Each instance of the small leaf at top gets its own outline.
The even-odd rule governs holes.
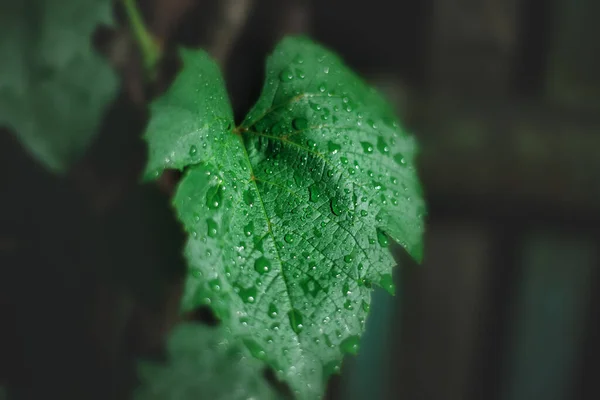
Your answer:
[[[92,49],[92,33],[99,24],[111,23],[111,0],[29,0],[25,1],[5,1],[0,3],[0,78],[0,126],[9,126],[27,150],[48,168],[56,172],[63,172],[88,146],[95,134],[106,107],[114,97],[117,87],[117,79],[105,60]]]
[[[223,329],[211,328],[197,324],[185,323],[175,328],[169,339],[168,346],[168,362],[165,366],[154,362],[141,362],[138,367],[141,384],[135,394],[135,399],[144,400],[163,400],[168,399],[191,400],[203,399],[220,400],[244,400],[252,398],[265,400],[278,398],[276,394],[263,377],[263,366],[259,361],[251,359],[244,348],[225,334]]]
[[[393,292],[392,268],[395,264],[388,247],[388,237],[401,244],[415,259],[421,259],[424,204],[415,168],[416,142],[400,127],[388,103],[342,63],[336,55],[304,38],[283,39],[267,62],[266,83],[258,101],[240,126],[232,129],[231,111],[220,75],[204,52],[186,53],[183,68],[169,91],[155,104],[147,136],[151,152],[150,171],[156,175],[169,166],[187,168],[174,199],[175,208],[190,237],[185,252],[190,269],[182,305],[186,311],[207,303],[237,339],[248,344],[249,352],[275,369],[278,377],[288,383],[299,398],[321,397],[327,377],[338,370],[344,353],[356,354],[371,298],[372,283]],[[167,155],[170,163],[156,163]]]

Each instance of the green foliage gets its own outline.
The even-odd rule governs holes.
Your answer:
[[[331,373],[336,372],[345,353],[356,353],[370,303],[372,284],[380,285],[393,294],[392,268],[395,264],[388,247],[388,237],[401,244],[415,259],[421,260],[424,204],[414,165],[416,142],[402,130],[385,100],[343,64],[337,56],[304,38],[289,38],[282,41],[268,60],[265,85],[258,101],[240,126],[236,127],[219,70],[203,51],[182,51],[184,66],[170,90],[152,105],[151,119],[146,135],[150,154],[146,177],[158,177],[165,168],[186,169],[174,199],[175,209],[189,236],[185,252],[190,269],[182,305],[186,311],[208,303],[220,320],[254,357],[273,367],[279,378],[287,382],[299,398],[315,398],[322,395],[325,381]]]
[[[109,24],[111,20],[111,0],[27,0],[23,1],[4,1],[0,3],[0,59],[0,124],[9,126],[23,144],[37,159],[55,172],[63,172],[71,162],[84,151],[94,136],[106,106],[113,99],[117,86],[116,77],[105,61],[91,47],[91,35],[98,24]]]
[[[252,398],[264,400],[275,399],[276,395],[263,378],[263,366],[260,361],[251,359],[244,348],[235,344],[222,329],[211,328],[201,325],[188,323],[179,325],[171,335],[168,345],[168,365],[162,365],[158,363],[142,362],[138,368],[141,384],[134,397],[140,400],[196,400],[200,398],[215,400],[244,400]]]

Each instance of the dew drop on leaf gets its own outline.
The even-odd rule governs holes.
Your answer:
[[[318,185],[318,184],[315,183],[309,187],[309,198],[311,202],[318,202],[322,194],[322,192]]]
[[[192,268],[191,273],[195,278],[201,278],[202,276],[202,271],[200,269],[196,268]]]
[[[216,237],[218,235],[218,231],[219,229],[218,224],[211,218],[206,219],[207,225],[207,235],[212,238]]]
[[[358,353],[360,340],[358,336],[354,335],[343,340],[340,345],[340,350],[344,353],[352,354],[355,355]]]
[[[354,259],[353,255],[351,254],[349,254],[344,256],[344,262],[347,263],[351,263]]]
[[[277,316],[279,311],[277,307],[274,303],[270,303],[268,311],[268,316],[272,318],[276,318]]]
[[[389,243],[389,240],[387,236],[384,232],[379,229],[378,228],[376,232],[377,234],[377,239],[381,247],[388,247]]]
[[[370,305],[365,301],[363,299],[362,303],[362,307],[363,311],[366,311],[364,312],[368,313],[370,309]]]
[[[377,148],[380,153],[385,155],[389,154],[389,148],[383,137],[379,136],[377,142]]]
[[[348,310],[353,310],[353,306],[351,301],[350,300],[346,300],[346,302],[344,304],[344,308]]]
[[[239,288],[239,292],[238,293],[240,297],[244,303],[254,303],[256,299],[257,294],[257,290],[255,287],[251,286],[252,287],[244,288]]]
[[[285,234],[284,237],[285,242],[289,244],[293,243],[294,241],[294,236],[291,234]]]
[[[361,142],[361,146],[362,146],[364,152],[368,154],[374,153],[373,152],[373,146],[371,143],[367,142]]]
[[[218,278],[215,278],[208,282],[210,288],[214,291],[219,291],[221,290],[221,286],[220,282]]]
[[[251,339],[244,339],[244,343],[250,352],[252,356],[258,359],[263,360],[266,356],[265,350],[255,341]]]
[[[243,195],[243,199],[244,201],[247,205],[252,207],[254,203],[254,194],[252,190],[248,189],[249,190],[244,191]]]
[[[294,309],[293,309],[288,312],[289,321],[292,329],[296,334],[300,334],[300,333],[303,329],[303,320],[302,315],[298,310]]]
[[[207,190],[206,199],[206,205],[211,209],[218,209],[222,203],[222,188],[219,184],[211,187]]]
[[[332,154],[336,154],[337,152],[341,150],[341,146],[331,141],[328,141],[328,151]]]
[[[308,122],[305,118],[299,117],[300,118],[295,118],[292,122],[293,127],[298,131],[307,129],[308,127]]]
[[[271,265],[270,261],[266,258],[262,256],[255,260],[254,267],[257,272],[261,274],[264,274],[270,271]]]
[[[290,68],[286,68],[282,70],[279,76],[280,81],[285,82],[291,81],[294,77],[294,75],[291,69]]]
[[[339,202],[337,198],[335,197],[330,200],[330,206],[332,213],[336,215],[336,216],[340,216],[342,214],[342,210],[339,204]]]
[[[189,155],[192,157],[196,155],[197,153],[197,147],[195,145],[191,145],[189,151]]]
[[[248,237],[250,237],[254,232],[254,224],[251,220],[244,228],[244,235]]]
[[[395,162],[399,165],[404,166],[406,165],[406,161],[404,157],[401,153],[396,153],[393,158]]]

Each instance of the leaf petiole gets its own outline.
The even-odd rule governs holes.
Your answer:
[[[150,79],[154,79],[157,65],[162,56],[162,47],[159,42],[149,31],[145,25],[141,14],[135,0],[123,0],[124,7],[132,30],[142,54],[145,69]]]

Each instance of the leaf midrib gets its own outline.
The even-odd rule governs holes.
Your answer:
[[[292,299],[290,286],[283,269],[284,263],[278,248],[276,239],[273,232],[270,218],[265,207],[261,192],[258,187],[254,173],[254,169],[249,156],[248,150],[241,135],[235,135],[239,137],[244,154],[251,176],[250,180],[255,189],[264,215],[267,222],[268,232],[272,239],[275,250],[280,266],[280,272],[286,288],[291,309],[295,309]],[[292,331],[297,337],[299,342],[301,342],[300,335],[293,328]],[[305,348],[299,346],[300,351],[303,352]]]

